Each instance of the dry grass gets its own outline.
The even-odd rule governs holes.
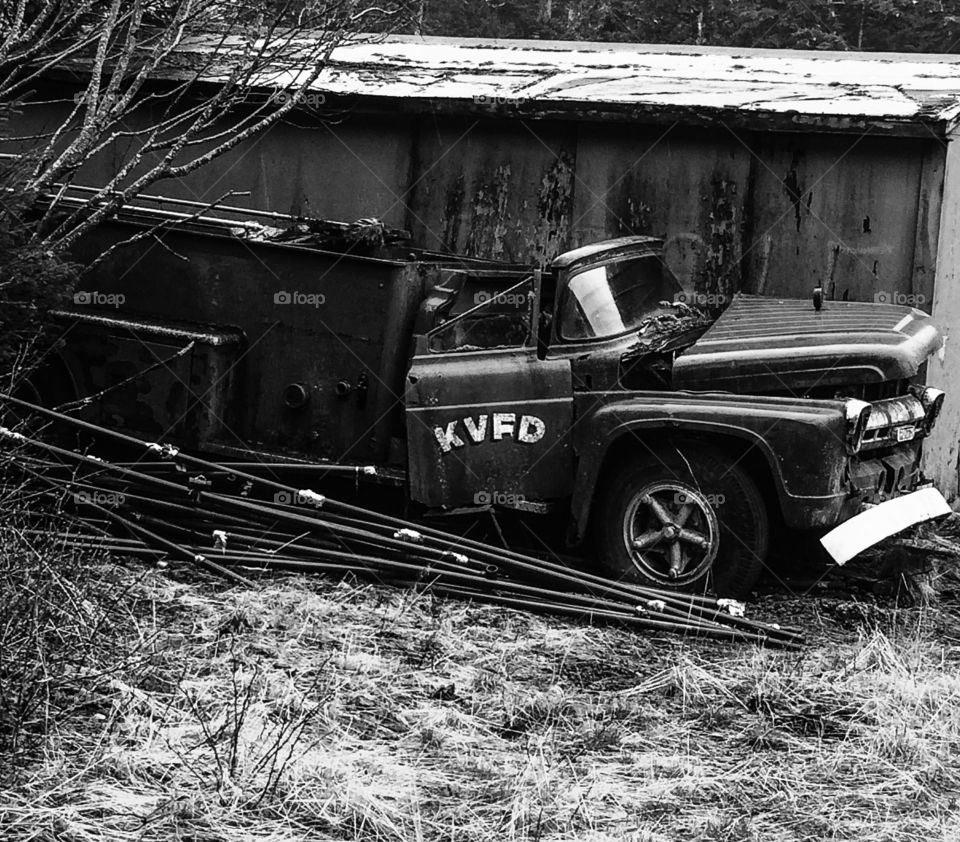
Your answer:
[[[6,778],[0,796],[0,826],[3,840],[399,840],[616,839],[643,840],[960,840],[960,640],[949,606],[897,611],[826,599],[766,604],[762,609],[795,621],[798,610],[816,634],[811,647],[799,654],[650,637],[378,587],[291,578],[266,580],[251,591],[130,567],[102,564],[89,573],[125,587],[125,644],[113,672],[92,671],[82,693],[49,731],[36,758]]]

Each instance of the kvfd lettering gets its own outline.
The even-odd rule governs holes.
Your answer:
[[[489,439],[495,442],[501,441],[508,437],[525,444],[532,444],[542,440],[546,430],[544,421],[538,417],[527,415],[518,416],[514,413],[494,413],[477,416],[477,418],[467,417],[451,421],[444,426],[434,426],[434,433],[442,452],[447,453],[468,443],[479,444]]]

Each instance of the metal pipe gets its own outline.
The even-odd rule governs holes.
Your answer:
[[[625,600],[656,599],[687,619],[753,630],[766,634],[798,636],[799,630],[776,629],[722,612],[715,600],[613,582],[586,572],[574,572],[565,567],[480,543],[334,500],[324,500],[333,512],[325,511],[325,518],[313,517],[268,504],[249,501],[197,489],[193,495],[199,500],[211,500],[221,508],[242,509],[261,518],[309,526],[311,530],[325,529],[346,540],[374,546],[380,552],[389,551],[424,561],[441,561],[444,553],[470,549],[477,560],[507,567],[514,571],[554,580]],[[175,483],[121,466],[112,465],[41,442],[21,437],[22,441],[102,471],[113,471],[134,482],[149,483],[182,495],[186,489]],[[92,432],[144,448],[152,446],[131,436],[103,428],[6,395],[6,400],[28,409]],[[423,542],[413,545],[378,532],[395,528],[403,529],[416,528]],[[297,494],[295,489],[269,479],[231,470],[235,475],[290,494]],[[224,467],[187,454],[176,454],[176,458],[209,472],[222,472]],[[200,512],[201,516],[226,516],[223,512]],[[345,512],[347,516],[337,516],[337,510]],[[359,520],[358,515],[372,520]]]

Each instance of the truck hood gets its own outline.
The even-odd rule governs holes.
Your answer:
[[[678,389],[756,393],[780,393],[904,379],[914,376],[926,359],[942,345],[940,333],[928,315],[919,310],[897,305],[859,302],[825,301],[819,312],[809,300],[774,298],[741,294],[702,336],[674,360],[673,385]]]

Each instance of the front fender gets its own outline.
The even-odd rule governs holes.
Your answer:
[[[612,450],[626,446],[655,459],[666,435],[735,446],[740,455],[755,451],[767,466],[786,524],[796,528],[828,527],[837,521],[845,495],[843,483],[846,464],[844,403],[840,401],[731,395],[727,393],[653,392],[625,397],[622,392],[578,395],[574,442],[577,464],[571,509],[578,539],[585,534],[589,513],[605,463]]]

